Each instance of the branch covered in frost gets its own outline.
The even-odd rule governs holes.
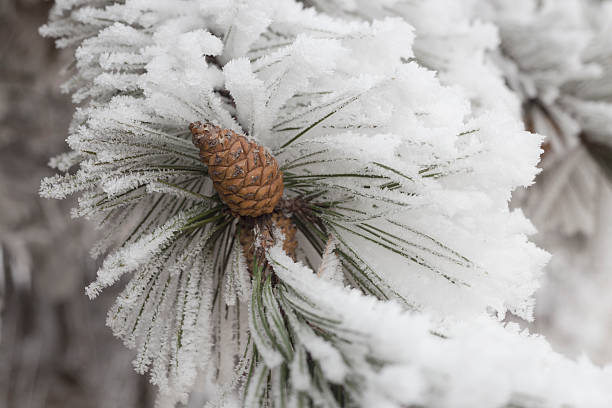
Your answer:
[[[606,406],[612,402],[609,385],[612,380],[612,371],[599,369],[586,360],[576,363],[554,352],[543,338],[522,332],[513,324],[502,326],[488,318],[481,318],[460,324],[452,323],[439,324],[426,315],[406,311],[396,302],[381,302],[315,274],[308,268],[291,260],[278,245],[269,252],[268,259],[282,283],[273,288],[261,270],[255,272],[251,311],[254,343],[252,359],[246,377],[246,394],[244,406],[316,404],[326,406],[348,405],[386,407],[420,406],[461,407],[537,406],[542,407],[574,406],[579,407]]]
[[[138,352],[134,365],[139,372],[148,371],[160,390],[160,407],[186,401],[199,371],[213,372],[217,381],[231,385],[241,381],[240,372],[252,361],[251,378],[285,381],[284,364],[302,364],[289,356],[308,354],[339,363],[321,370],[313,380],[359,388],[347,396],[364,403],[382,396],[351,381],[388,379],[378,366],[385,361],[367,359],[358,345],[331,348],[290,302],[294,295],[308,290],[308,279],[293,282],[277,268],[283,286],[273,287],[271,277],[251,277],[240,238],[241,221],[231,214],[216,193],[207,171],[190,139],[189,122],[204,121],[246,135],[273,152],[284,174],[284,202],[301,204],[285,211],[299,231],[297,257],[306,264],[321,265],[320,274],[383,300],[394,299],[399,303],[388,306],[410,324],[421,319],[399,311],[399,306],[450,320],[510,311],[529,320],[538,274],[548,256],[526,240],[533,228],[520,211],[509,211],[507,203],[514,188],[531,184],[536,175],[540,138],[523,131],[511,112],[485,109],[497,99],[451,87],[454,68],[493,47],[493,42],[464,42],[448,64],[426,56],[427,49],[446,50],[445,36],[476,32],[478,37],[492,33],[490,26],[467,23],[419,39],[404,13],[387,13],[372,22],[331,17],[290,0],[271,0],[263,2],[184,0],[58,1],[42,33],[57,38],[58,46],[77,46],[75,73],[65,86],[81,106],[75,114],[68,141],[72,152],[51,162],[62,174],[43,180],[41,195],[56,198],[81,193],[74,215],[92,219],[110,232],[91,252],[102,255],[112,248],[89,291],[92,295],[126,275],[131,278],[107,317],[113,332]],[[326,395],[303,375],[295,377],[299,397],[332,404],[335,384]],[[304,344],[286,343],[288,331],[280,306]],[[248,401],[269,396],[265,389],[250,386],[245,390]],[[307,305],[329,319],[335,310],[315,303]],[[390,402],[409,401],[417,392],[383,397]],[[441,5],[414,9],[430,20]],[[498,74],[487,70],[491,83],[499,84]],[[243,352],[256,344],[255,360]],[[417,378],[425,372],[418,366],[409,369]],[[419,336],[438,342],[425,328]],[[355,366],[347,366],[355,346]],[[441,70],[440,78],[422,65]],[[378,304],[376,300],[359,297],[359,302]],[[483,60],[471,65],[485,71]],[[456,371],[441,367],[441,372],[456,375]],[[271,314],[255,314],[261,306]]]

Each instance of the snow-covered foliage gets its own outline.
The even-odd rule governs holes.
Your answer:
[[[611,53],[612,2],[584,0],[521,0],[517,1],[453,0],[392,0],[373,2],[362,0],[311,0],[317,7],[337,15],[364,20],[386,16],[401,16],[416,28],[414,51],[419,62],[436,70],[444,84],[460,86],[476,109],[511,111],[524,119],[526,129],[545,135],[542,169],[533,187],[515,192],[512,205],[521,207],[540,232],[534,239],[556,257],[546,270],[557,291],[544,289],[540,304],[556,303],[559,314],[581,316],[563,323],[561,342],[566,342],[570,330],[573,337],[583,337],[588,328],[582,328],[584,309],[572,304],[562,292],[582,293],[575,288],[576,279],[607,281],[605,276],[594,278],[592,271],[607,275],[606,262],[588,249],[606,246],[607,214],[612,140],[610,133]],[[540,328],[561,317],[543,307],[539,311],[545,315]],[[583,303],[592,305],[593,309],[605,308],[605,304],[596,307],[591,301],[601,296],[585,294]],[[584,287],[597,287],[603,294],[610,289],[592,281]],[[602,334],[607,324],[593,319]],[[605,336],[596,335],[602,342],[608,342]]]
[[[503,406],[530,407],[535,406],[606,406],[612,403],[612,396],[607,390],[612,379],[612,371],[607,370],[602,377],[600,369],[585,360],[577,364],[553,352],[543,338],[530,336],[513,324],[503,327],[487,318],[479,318],[466,325],[454,322],[439,326],[426,315],[407,312],[394,302],[383,303],[316,276],[306,267],[294,264],[278,247],[271,250],[269,256],[276,273],[284,285],[278,288],[278,305],[289,318],[290,326],[299,340],[285,365],[267,364],[262,373],[273,377],[282,369],[291,370],[294,386],[287,388],[274,382],[271,393],[275,397],[285,391],[287,401],[299,400],[299,391],[308,390],[309,395],[316,395],[318,382],[344,383],[349,393],[360,406],[494,407]],[[302,373],[295,365],[302,366],[302,355],[308,353],[314,361],[314,374]],[[314,332],[313,327],[324,327],[329,336]]]
[[[610,214],[610,172],[612,137],[610,130],[612,101],[611,51],[612,1],[548,1],[539,3],[531,2],[523,9],[502,6],[502,2],[495,2],[495,8],[487,14],[499,24],[503,50],[508,50],[503,61],[510,82],[522,101],[526,126],[546,135],[542,164],[543,172],[538,176],[536,185],[517,197],[516,203],[522,206],[539,230],[538,243],[553,253],[553,259],[546,271],[548,278],[544,289],[538,296],[538,330],[557,337],[564,350],[575,354],[586,353],[602,362],[610,360],[603,344],[609,344],[606,319],[601,315],[609,309],[605,303],[609,290],[610,261],[608,248],[611,236],[608,226]]]
[[[538,180],[538,186],[522,199],[521,205],[540,229],[556,231],[568,235],[579,233],[590,235],[594,232],[601,175],[609,176],[612,139],[610,131],[612,89],[610,28],[612,24],[612,3],[608,0],[521,0],[517,1],[495,0],[419,0],[415,1],[399,0],[372,1],[362,0],[311,0],[319,9],[354,19],[369,20],[375,17],[400,16],[416,28],[414,54],[419,63],[437,71],[442,82],[448,85],[459,86],[472,103],[475,110],[500,110],[523,118],[527,129],[546,136],[542,167],[544,171]]]
[[[87,294],[91,297],[128,274],[130,279],[108,316],[108,324],[138,355],[134,363],[138,372],[150,371],[152,381],[160,387],[159,406],[171,406],[186,401],[199,371],[212,371],[225,392],[242,388],[247,407],[261,405],[265,399],[279,406],[301,401],[326,406],[498,406],[504,404],[519,406],[608,403],[611,395],[601,384],[611,376],[585,363],[579,366],[553,353],[544,342],[496,323],[509,311],[527,320],[532,318],[533,294],[547,255],[526,239],[534,229],[521,212],[508,210],[512,190],[531,184],[538,171],[540,137],[522,130],[514,97],[503,85],[501,75],[484,56],[497,45],[493,25],[476,23],[454,6],[445,23],[429,24],[449,1],[388,3],[400,11],[368,21],[319,13],[291,0],[243,1],[185,0],[60,0],[42,32],[58,39],[58,46],[77,46],[75,73],[66,85],[78,105],[67,142],[73,151],[51,162],[64,173],[42,181],[41,195],[58,198],[81,192],[75,215],[92,219],[109,232],[91,252],[107,255]],[[243,133],[269,149],[282,167],[286,200],[302,200],[303,208],[290,214],[300,233],[298,263],[291,261],[277,245],[267,255],[268,267],[254,269],[250,277],[238,236],[237,220],[225,210],[190,139],[188,124],[200,120]],[[550,397],[545,388],[558,384],[560,392]],[[565,384],[580,384],[580,392],[572,393]]]
[[[382,0],[378,1],[358,0],[349,1],[341,0],[312,0],[317,8],[347,18],[365,20],[395,16],[400,16],[415,28],[416,34],[413,46],[415,57],[419,64],[436,71],[443,84],[456,87],[469,99],[475,112],[498,110],[520,117],[520,101],[506,85],[502,70],[498,68],[496,61],[492,56],[499,45],[500,41],[496,25],[481,18],[476,17],[486,0]]]
[[[609,130],[612,90],[610,86],[612,79],[609,72],[611,51],[610,30],[612,23],[612,4],[608,1],[565,0],[561,1],[522,1],[518,7],[503,1],[488,2],[480,11],[482,17],[495,23],[499,29],[501,44],[498,60],[512,89],[521,99],[524,120],[527,128],[546,135],[545,148],[542,164],[544,170],[537,187],[525,199],[523,206],[541,229],[558,231],[564,234],[590,234],[594,231],[601,174],[609,173],[610,147],[612,143],[612,134]]]

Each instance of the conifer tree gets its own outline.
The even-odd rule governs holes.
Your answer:
[[[126,276],[126,286],[108,315],[107,325],[138,354],[133,366],[159,387],[158,406],[171,407],[187,400],[199,373],[217,382],[220,391],[210,405],[363,407],[440,406],[596,406],[612,403],[611,374],[585,362],[577,364],[553,352],[542,338],[523,333],[514,325],[501,323],[507,311],[530,321],[537,280],[548,255],[527,240],[534,229],[520,211],[510,211],[507,203],[514,188],[531,184],[538,171],[540,137],[524,130],[511,106],[512,96],[485,62],[478,62],[494,85],[489,98],[466,94],[463,82],[447,72],[433,56],[428,64],[410,19],[400,13],[364,19],[307,7],[292,0],[240,1],[188,0],[58,0],[43,34],[57,38],[58,47],[75,47],[76,64],[66,87],[78,105],[68,139],[71,151],[50,161],[62,173],[42,181],[41,195],[57,199],[79,192],[79,204],[72,215],[93,220],[105,233],[91,255],[105,257],[96,279],[85,290],[91,298]],[[492,47],[466,38],[464,51]],[[460,51],[449,64],[455,68],[470,59]],[[454,41],[441,35],[434,42]]]

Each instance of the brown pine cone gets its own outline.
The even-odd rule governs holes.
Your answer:
[[[194,145],[200,149],[200,156],[202,160],[208,167],[209,174],[213,181],[213,185],[223,201],[235,215],[254,217],[271,213],[282,196],[283,192],[283,178],[276,159],[263,147],[245,137],[227,129],[223,129],[209,123],[196,122],[189,125]]]
[[[297,241],[296,236],[297,230],[291,219],[278,212],[274,212],[266,222],[259,225],[262,230],[261,245],[265,248],[272,246],[274,242],[270,228],[272,223],[276,225],[282,231],[285,236],[285,240],[283,244],[283,249],[294,261],[296,258]],[[239,240],[244,252],[249,270],[251,272],[255,250],[255,242],[254,223],[241,223],[241,227]]]

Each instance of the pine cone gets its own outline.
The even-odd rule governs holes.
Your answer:
[[[189,125],[194,145],[200,149],[200,156],[202,160],[208,167],[209,174],[213,181],[213,185],[223,201],[235,215],[255,217],[272,212],[283,194],[283,178],[277,162],[273,156],[264,148],[253,141],[228,129],[223,129],[209,123],[196,122]]]
[[[261,224],[262,228],[261,244],[265,249],[273,245],[274,241],[270,227],[272,222],[281,230],[285,236],[285,240],[283,244],[283,249],[294,261],[296,257],[297,242],[296,237],[297,230],[290,218],[286,217],[280,213],[274,212],[266,224]],[[241,228],[239,240],[244,252],[249,270],[251,272],[255,250],[255,236],[253,223],[241,223]]]

